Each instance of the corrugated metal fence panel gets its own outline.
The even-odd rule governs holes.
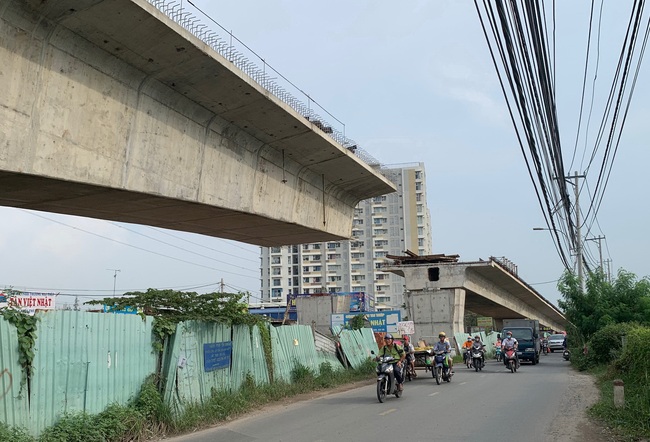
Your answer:
[[[55,423],[64,412],[85,411],[92,414],[101,412],[111,403],[126,404],[138,392],[146,377],[155,372],[156,358],[152,345],[152,318],[148,317],[146,321],[137,315],[101,314],[77,311],[55,311],[41,314],[38,326],[32,377],[30,431],[37,435],[45,428]]]
[[[252,330],[251,336],[252,344],[252,350],[254,374],[255,381],[259,384],[264,383],[268,384],[270,382],[269,377],[269,370],[267,364],[266,356],[264,350],[262,338],[259,326],[255,326]]]
[[[198,321],[188,321],[178,325],[174,338],[170,344],[171,355],[167,357],[166,386],[165,398],[173,409],[178,412],[182,411],[185,405],[192,403],[203,403],[209,399],[213,391],[229,391],[231,382],[230,367],[206,372],[204,368],[204,361],[203,344],[231,341],[231,327],[223,324],[196,322]]]
[[[315,344],[319,358],[320,358],[319,365],[324,362],[328,362],[332,368],[332,369],[336,371],[344,369],[336,354],[336,343],[330,338],[317,331],[314,331]]]
[[[239,389],[248,374],[252,376],[256,384],[268,383],[268,372],[259,330],[256,326],[251,328],[247,325],[238,325],[233,328],[233,355],[231,373],[231,388],[233,391]]]
[[[270,326],[270,330],[273,365],[273,381],[283,381],[287,383],[291,383],[291,372],[293,368],[293,363],[283,344],[277,327]]]
[[[307,368],[311,368],[317,376],[319,373],[319,367],[320,359],[317,353],[312,330],[310,326],[302,325],[292,325],[288,326],[282,326],[277,328],[279,340],[291,362],[291,368],[295,367],[297,363]]]
[[[339,334],[339,340],[342,349],[351,366],[356,369],[362,366],[368,358],[372,357],[371,351],[378,354],[378,347],[371,329],[367,328],[357,330],[338,330],[334,332]]]
[[[0,420],[8,425],[18,427],[28,428],[29,422],[29,408],[27,393],[27,386],[25,385],[21,395],[21,389],[20,385],[23,375],[21,367],[19,363],[18,342],[17,332],[15,327],[0,317],[0,371],[0,395]]]

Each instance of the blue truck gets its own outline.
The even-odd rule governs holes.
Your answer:
[[[541,351],[541,346],[539,321],[527,319],[503,319],[503,328],[501,334],[503,340],[507,331],[511,331],[514,337],[518,342],[518,356],[520,360],[525,360],[529,361],[534,365],[538,363]]]

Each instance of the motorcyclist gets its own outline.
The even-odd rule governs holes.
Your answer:
[[[408,335],[402,335],[404,346],[404,350],[406,354],[406,364],[411,367],[412,377],[417,377],[415,370],[415,352],[414,347]]]
[[[467,340],[463,343],[462,347],[463,355],[463,360],[465,361],[469,358],[471,359],[470,355],[470,351],[473,344],[473,340],[471,336],[467,336]]]
[[[403,348],[394,342],[394,337],[388,333],[384,337],[384,345],[379,350],[378,356],[374,359],[379,360],[380,357],[387,356],[393,356],[397,362],[392,363],[397,367],[393,372],[394,372],[396,383],[396,387],[398,391],[403,391],[403,376],[402,369],[406,354]]]
[[[506,349],[510,348],[514,348],[515,352],[514,354],[517,366],[519,365],[518,357],[517,353],[518,347],[518,342],[512,335],[512,333],[509,329],[506,333],[506,338],[502,342],[502,347],[504,354]],[[506,367],[508,363],[505,357],[503,359]]]
[[[438,336],[440,340],[434,345],[433,349],[434,353],[440,352],[444,352],[446,358],[447,364],[449,368],[451,373],[454,373],[453,368],[453,361],[450,354],[451,352],[451,347],[449,341],[447,341],[445,332],[440,332]]]
[[[484,349],[485,347],[479,335],[475,335],[473,343],[472,346],[474,347],[478,347],[480,348],[481,356],[481,361],[482,365],[485,365],[485,351]]]
[[[500,360],[501,354],[502,345],[501,336],[500,334],[497,334],[497,339],[494,345],[495,349],[495,354],[496,356],[498,361]]]

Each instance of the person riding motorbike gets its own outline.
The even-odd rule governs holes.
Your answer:
[[[476,335],[472,344],[472,346],[480,346],[481,352],[481,361],[484,366],[485,364],[485,349],[484,351],[485,346],[481,340],[479,335]]]
[[[433,349],[434,353],[439,352],[444,352],[447,361],[447,365],[449,368],[451,373],[454,373],[453,368],[453,361],[450,354],[451,352],[451,348],[450,343],[447,341],[445,332],[440,332],[438,336],[440,340],[434,345]]]
[[[469,357],[471,360],[470,351],[473,344],[473,340],[471,336],[468,336],[466,341],[464,342],[462,346],[463,356],[463,360],[466,362]]]
[[[497,337],[497,339],[494,345],[495,351],[495,355],[497,359],[497,361],[500,361],[501,355],[502,343],[500,334],[498,334]]]
[[[392,356],[395,358],[395,362],[393,363],[396,367],[394,374],[396,382],[396,386],[397,390],[402,391],[403,389],[403,376],[402,369],[406,354],[403,348],[395,343],[392,335],[388,333],[384,337],[384,345],[379,350],[378,356],[374,359],[379,360],[380,357],[387,356]]]
[[[512,336],[512,332],[508,330],[506,334],[506,338],[502,342],[502,349],[504,353],[506,349],[510,348],[514,348],[515,351],[514,356],[518,367],[519,364],[517,352],[518,348],[518,341]],[[506,358],[504,357],[504,364],[506,367],[508,363]]]
[[[415,370],[415,352],[414,347],[408,335],[403,335],[402,337],[404,346],[404,350],[406,354],[406,364],[411,367],[412,371],[412,377],[417,377]]]

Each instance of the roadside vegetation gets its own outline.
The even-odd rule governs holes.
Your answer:
[[[237,392],[213,392],[211,399],[202,404],[189,405],[180,416],[174,418],[169,407],[164,403],[153,378],[148,379],[143,386],[137,398],[127,405],[111,405],[100,414],[94,415],[83,413],[67,414],[53,426],[45,430],[39,438],[33,438],[24,430],[9,427],[0,422],[0,441],[25,442],[111,442],[155,440],[165,437],[179,435],[218,424],[259,408],[265,405],[284,400],[300,394],[327,389],[350,383],[374,378],[375,365],[370,359],[361,368],[335,371],[329,363],[320,364],[320,374],[316,375],[310,368],[297,365],[292,372],[293,383],[289,384],[284,382],[256,385],[250,376]]]
[[[271,403],[288,399],[299,394],[328,389],[358,381],[374,379],[375,363],[369,359],[360,369],[335,369],[327,362],[320,365],[318,375],[310,368],[297,363],[292,372],[292,382],[288,383],[276,380],[268,384],[256,384],[252,376],[248,376],[239,390],[233,392],[213,391],[211,398],[203,403],[189,405],[180,413],[174,414],[162,398],[163,383],[159,376],[152,375],[143,384],[138,395],[125,405],[113,404],[99,414],[75,413],[66,414],[54,425],[48,428],[36,439],[23,429],[10,427],[0,421],[0,441],[25,442],[116,442],[156,440],[165,437],[183,434],[223,422]],[[188,320],[215,321],[230,324],[246,324],[250,326],[265,322],[263,318],[249,314],[246,303],[241,301],[247,294],[212,293],[200,295],[192,293],[150,289],[146,292],[132,292],[118,298],[108,298],[88,303],[109,305],[118,310],[135,307],[145,314],[154,316],[153,330],[154,336],[153,348],[159,352],[159,364],[164,346],[179,322]],[[7,318],[18,327],[36,331],[36,323],[31,324],[25,314]],[[270,337],[267,327],[259,327],[267,362],[271,358]],[[25,341],[25,359],[23,368],[28,374],[31,367],[31,359],[27,358],[31,354],[33,343]]]
[[[587,371],[596,377],[601,393],[600,401],[590,409],[590,414],[610,427],[625,441],[646,440],[650,437],[650,280],[646,278],[638,280],[634,274],[621,270],[613,281],[608,281],[602,273],[593,273],[587,281],[585,294],[580,291],[577,278],[572,273],[565,273],[557,286],[564,297],[559,303],[571,325],[567,331],[572,364],[578,369]],[[615,406],[613,381],[617,379],[624,381],[624,405],[620,407]]]

